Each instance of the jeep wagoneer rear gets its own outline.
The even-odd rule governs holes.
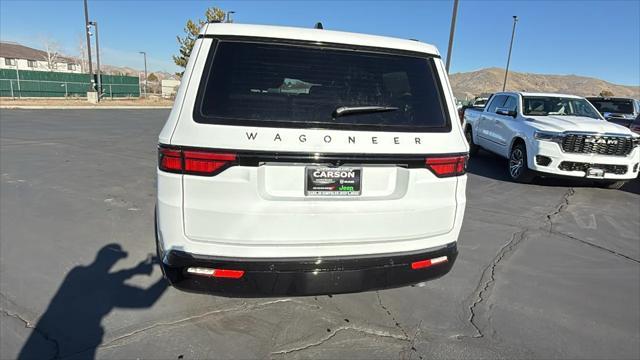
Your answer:
[[[350,292],[411,284],[447,274],[457,257],[456,244],[465,208],[467,146],[458,121],[446,72],[435,47],[415,41],[323,30],[231,24],[207,24],[196,42],[169,118],[159,137],[158,167],[157,229],[158,249],[166,277],[175,287],[187,290],[241,294],[312,294]]]

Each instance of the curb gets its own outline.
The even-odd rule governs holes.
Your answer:
[[[129,106],[124,105],[120,106],[49,106],[13,105],[0,105],[0,109],[34,109],[32,110],[41,109],[66,110],[67,109],[86,109],[90,110],[99,109],[171,109],[173,106],[135,106],[137,105]]]

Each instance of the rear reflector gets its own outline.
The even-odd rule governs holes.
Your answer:
[[[228,278],[237,279],[241,278],[244,274],[243,270],[216,269],[209,268],[192,267],[187,268],[187,273],[195,275],[199,275],[203,276],[221,278]]]
[[[458,176],[462,175],[466,173],[466,168],[468,157],[467,155],[462,155],[458,156],[434,157],[427,157],[425,160],[426,167],[434,173],[438,177],[445,177]]]
[[[444,263],[448,262],[448,260],[447,256],[443,256],[441,257],[413,262],[410,267],[414,270],[425,268],[442,263]]]
[[[158,150],[159,162],[159,166],[160,170],[169,172],[180,173],[195,175],[212,176],[217,174],[235,163],[237,158],[236,154],[215,152],[199,150],[183,150],[179,148],[171,148],[160,146]]]
[[[213,276],[213,277],[224,278],[231,278],[236,279],[240,278],[244,275],[244,271],[242,270],[235,270],[219,269],[215,269]]]

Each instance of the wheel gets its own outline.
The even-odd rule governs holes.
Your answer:
[[[477,155],[479,148],[473,141],[473,137],[471,127],[467,127],[465,131],[465,137],[469,145],[469,157],[471,157]]]
[[[623,187],[626,183],[626,181],[615,181],[611,182],[607,182],[599,183],[599,186],[603,188],[612,189],[619,189]]]
[[[511,151],[508,163],[508,169],[511,179],[517,182],[522,183],[528,183],[532,182],[535,176],[534,172],[528,168],[527,159],[526,146],[522,143],[516,143],[513,147]]]

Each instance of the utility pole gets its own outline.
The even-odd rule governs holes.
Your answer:
[[[96,48],[97,71],[97,80],[98,102],[102,93],[101,73],[100,66],[99,45],[99,38],[98,25],[97,21],[93,21],[89,23],[89,24],[94,26],[95,30]]]
[[[456,22],[458,6],[458,0],[454,0],[454,3],[451,23],[450,34],[447,54],[446,63],[446,70],[448,74],[450,67],[451,56],[453,44]]]
[[[147,67],[146,52],[142,51],[141,50],[140,54],[143,54],[144,60],[144,75],[145,79],[144,84],[144,88],[145,98],[147,97],[148,91],[147,72]]]
[[[506,68],[505,70],[505,74],[502,91],[504,92],[506,88],[508,73],[510,62],[511,55],[515,32],[516,26],[516,24],[518,20],[518,16],[513,16],[513,25],[511,38]]]
[[[19,59],[15,59],[16,73],[16,77],[18,89],[18,98],[21,98],[21,88],[20,84],[19,67]]]
[[[94,86],[95,81],[93,75],[92,62],[91,55],[90,32],[90,28],[88,12],[87,0],[84,0],[84,4],[85,26],[85,30],[87,46],[88,64],[88,72],[90,76],[90,80],[91,84],[90,91],[95,91],[95,84]]]

